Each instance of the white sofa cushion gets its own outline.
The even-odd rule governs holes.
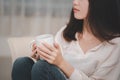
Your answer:
[[[30,56],[31,55],[30,42],[35,38],[33,37],[10,37],[12,38],[8,38],[8,43],[10,48],[12,60],[12,62],[14,62],[16,58],[26,56]]]

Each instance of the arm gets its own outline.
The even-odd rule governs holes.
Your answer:
[[[68,71],[67,71],[66,67],[69,68],[71,67],[64,65],[64,67],[62,67],[62,71],[64,71],[64,73],[69,73],[67,74],[65,74],[69,76],[67,77],[71,80],[118,80],[120,73],[119,69],[120,71],[120,64],[117,63],[112,66],[106,66],[102,67],[102,66],[98,68],[100,69],[98,69],[90,76],[87,75],[83,72],[79,70],[75,69],[74,70],[72,73]],[[70,76],[68,75],[70,73],[71,73]]]
[[[68,78],[71,76],[74,71],[74,70],[73,66],[69,64],[66,60],[63,59],[61,62],[62,63],[57,66],[63,71],[63,72],[66,76]]]

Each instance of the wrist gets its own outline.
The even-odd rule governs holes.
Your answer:
[[[61,69],[64,65],[66,61],[63,59],[62,59],[58,65],[59,68]]]
[[[74,70],[74,67],[67,62],[67,61],[63,59],[59,65],[58,66],[63,72],[66,76],[68,79],[70,77]]]

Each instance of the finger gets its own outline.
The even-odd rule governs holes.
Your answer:
[[[40,56],[43,56],[48,59],[54,59],[54,57],[53,56],[46,53],[39,50],[37,51]]]
[[[36,55],[35,59],[38,60],[40,59],[40,55],[38,54],[34,54]]]
[[[55,49],[53,46],[44,42],[42,44],[51,51],[54,51]]]
[[[32,50],[33,52],[36,48],[37,47],[35,43],[32,45]]]
[[[35,44],[36,46],[35,41],[32,46],[35,46]]]
[[[31,58],[35,58],[33,59],[38,60],[40,59],[40,57],[36,55],[37,56]]]
[[[55,42],[54,44],[55,48],[59,49],[60,48],[59,44]]]
[[[48,54],[51,55],[51,51],[43,45],[42,45],[38,47],[39,50]]]
[[[51,64],[53,63],[53,61],[41,55],[40,57],[44,60]]]
[[[37,50],[38,49],[34,49],[32,52],[32,54],[35,54]]]
[[[38,53],[36,52],[38,51],[34,50],[31,55],[32,58],[33,56],[33,58],[37,55],[34,55]]]

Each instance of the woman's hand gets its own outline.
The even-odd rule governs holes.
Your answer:
[[[54,46],[52,46],[44,42],[42,45],[37,48],[37,53],[41,56],[39,57],[47,61],[48,63],[53,64],[57,66],[59,66],[62,62],[64,60],[62,56],[60,46],[56,43],[54,43]]]
[[[52,46],[46,43],[42,43],[44,44],[38,47],[37,48],[37,52],[40,56],[40,58],[44,59],[46,61],[51,64],[55,65],[61,69],[65,74],[68,78],[70,77],[74,70],[73,66],[72,66],[65,60],[64,59],[61,53],[61,51],[60,46],[56,43],[54,43],[54,46]]]
[[[36,51],[37,47],[35,43],[33,43],[32,48],[32,52],[31,57],[35,59],[36,60],[40,59],[39,55],[37,53],[37,49]]]

